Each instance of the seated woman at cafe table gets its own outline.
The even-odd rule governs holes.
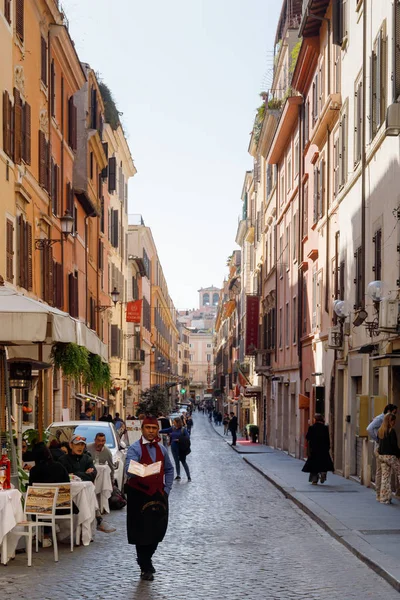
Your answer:
[[[97,474],[91,455],[85,452],[86,446],[86,438],[76,434],[74,434],[71,438],[69,446],[69,453],[61,457],[58,462],[65,467],[69,474],[72,474],[80,478],[81,480],[94,482]]]
[[[69,483],[69,476],[65,467],[58,462],[54,461],[51,452],[44,442],[40,442],[35,444],[32,450],[32,457],[35,463],[29,472],[29,485],[33,485],[35,483]],[[52,541],[50,535],[51,527],[45,527],[42,543],[42,547],[48,547],[52,545]]]

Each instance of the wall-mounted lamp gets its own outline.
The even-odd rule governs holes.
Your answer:
[[[62,237],[66,239],[70,235],[72,234],[74,226],[74,218],[67,209],[64,215],[60,219]],[[55,243],[62,241],[62,238],[58,239],[35,239],[35,248],[41,250],[42,250],[51,246]]]
[[[386,136],[400,136],[400,103],[395,103],[390,105],[387,109],[386,118]]]
[[[356,327],[362,325],[368,316],[368,314],[366,310],[364,309],[360,309],[354,314],[356,315],[354,320],[353,321],[353,325]]]

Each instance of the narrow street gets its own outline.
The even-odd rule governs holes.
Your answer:
[[[174,486],[171,496],[171,514],[169,530],[155,557],[156,577],[153,583],[140,581],[133,548],[127,545],[125,530],[125,510],[114,513],[106,520],[117,527],[117,533],[108,535],[98,533],[91,547],[79,547],[71,554],[66,546],[60,546],[60,563],[54,564],[52,549],[40,549],[39,554],[34,553],[32,569],[26,568],[26,554],[20,554],[6,567],[0,566],[0,584],[7,596],[20,599],[41,600],[58,598],[99,600],[107,598],[141,600],[219,600],[225,596],[231,600],[250,599],[353,599],[378,598],[382,600],[398,598],[397,592],[307,517],[260,475],[256,472],[217,435],[204,416],[196,413],[191,454],[188,460],[192,472],[193,484],[187,484],[185,477]]]

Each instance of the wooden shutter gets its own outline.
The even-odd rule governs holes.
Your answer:
[[[15,26],[16,30],[16,33],[22,43],[24,40],[24,0],[15,0],[16,6],[15,12],[16,18]]]
[[[373,51],[370,60],[370,135],[371,141],[374,137],[376,132],[377,127],[376,118],[376,107],[377,103],[376,92],[377,83],[376,64],[376,55]]]
[[[111,242],[113,246],[113,247],[118,248],[119,234],[119,211],[117,210],[113,210],[112,213],[112,238]]]
[[[101,171],[101,175],[102,179],[106,179],[108,175],[108,166],[107,166]],[[108,143],[106,142],[102,142],[104,152],[107,159],[108,159]]]
[[[6,222],[6,277],[7,281],[13,283],[14,275],[14,225],[11,220],[7,219]]]
[[[118,356],[119,354],[119,341],[118,330],[118,326],[112,324],[111,327],[111,356]]]
[[[344,17],[343,10],[343,0],[333,0],[332,9],[332,23],[333,37],[332,44],[340,46],[342,45],[344,33],[343,28],[343,21]]]
[[[42,187],[46,187],[46,177],[47,167],[46,163],[47,155],[46,149],[47,143],[45,137],[44,131],[39,130],[39,183]]]
[[[98,268],[101,270],[103,270],[104,266],[104,245],[101,239],[99,239],[98,242]]]
[[[395,103],[399,99],[400,93],[400,0],[394,0],[393,7],[393,100]]]
[[[18,285],[25,288],[25,274],[26,270],[25,255],[26,257],[25,248],[25,224],[23,216],[19,214],[18,221],[18,248],[19,252],[18,257],[19,270],[18,277]]]
[[[68,101],[68,143],[71,148],[74,152],[77,148],[77,107],[75,106],[73,96],[71,96]]]
[[[62,264],[55,261],[53,263],[53,305],[62,310],[63,308],[63,273]]]
[[[55,78],[55,67],[54,60],[52,60],[51,63],[50,84],[50,104],[51,116],[55,117],[55,87],[56,83]]]
[[[41,38],[41,80],[47,87],[47,44],[45,39],[42,35]]]
[[[320,163],[319,168],[318,178],[319,180],[318,203],[318,219],[322,218],[324,209],[324,163],[323,159]]]
[[[57,216],[60,214],[59,207],[59,196],[58,192],[59,186],[59,168],[54,162],[51,158],[51,188],[52,208],[53,214]]]
[[[31,165],[31,107],[26,101],[23,107],[23,120],[22,143],[22,158],[27,165]]]
[[[9,25],[10,23],[11,25],[11,0],[4,0],[4,16]]]
[[[11,131],[12,113],[12,107],[10,97],[7,91],[3,91],[3,148],[5,153],[12,159]]]
[[[20,93],[15,87],[14,89],[14,161],[17,165],[21,163],[22,153],[22,105]]]
[[[32,290],[33,286],[33,244],[32,225],[28,222],[26,222],[25,227],[25,248],[26,266],[25,270],[26,276],[26,283],[25,287],[29,290]]]
[[[319,187],[319,173],[318,168],[315,164],[314,169],[314,184],[313,205],[313,223],[315,224],[318,220],[318,209]]]
[[[108,188],[109,192],[112,192],[116,190],[116,172],[117,170],[116,157],[111,157],[110,159],[109,157],[108,170]]]
[[[381,265],[382,253],[382,230],[380,229],[376,231],[376,232],[373,238],[374,248],[374,261],[373,270],[375,274],[375,279],[380,281],[381,277],[381,271],[382,263]]]

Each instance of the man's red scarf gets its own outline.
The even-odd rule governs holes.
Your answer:
[[[148,465],[160,461],[161,463],[161,468],[160,473],[143,478],[137,476],[131,477],[127,480],[129,486],[150,496],[154,496],[157,492],[164,493],[164,456],[157,441],[149,445],[156,447],[156,459],[154,462],[151,458],[148,449],[148,444],[143,444],[142,438],[140,439],[141,453],[141,458],[139,462],[142,464]]]

